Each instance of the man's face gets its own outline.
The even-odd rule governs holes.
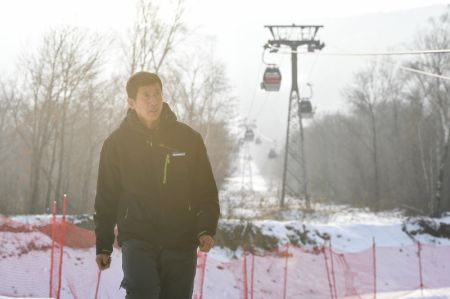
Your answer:
[[[152,128],[155,126],[161,114],[163,105],[162,91],[159,84],[155,83],[150,85],[139,87],[137,92],[136,99],[128,99],[128,104],[130,108],[136,111],[138,117],[147,127]]]

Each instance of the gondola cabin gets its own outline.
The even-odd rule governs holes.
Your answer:
[[[303,118],[312,118],[313,116],[312,106],[310,101],[306,100],[302,100],[300,103],[300,109],[302,117]]]
[[[244,137],[245,141],[253,141],[255,136],[255,135],[252,129],[248,128],[247,128],[245,132],[245,133]]]
[[[238,142],[238,146],[243,146],[244,142],[245,142],[244,138],[239,138]]]
[[[280,90],[281,82],[282,77],[279,68],[274,66],[269,66],[271,67],[267,67],[264,73],[263,77],[263,81],[261,84],[261,88],[267,91],[278,91]]]
[[[270,159],[274,159],[277,158],[277,154],[275,150],[276,149],[271,149],[268,154],[268,158]]]

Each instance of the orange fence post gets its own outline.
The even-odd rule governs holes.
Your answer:
[[[331,264],[331,270],[332,276],[333,286],[335,297],[336,298],[338,298],[337,288],[336,287],[336,283],[334,267],[333,256],[333,252],[332,248],[331,239],[329,241],[330,256]]]
[[[422,267],[421,252],[421,245],[420,241],[417,242],[418,250],[419,268],[420,286],[421,292],[421,296],[423,296],[423,290],[424,286],[423,281]]]
[[[286,297],[287,291],[287,283],[288,271],[288,267],[289,249],[289,243],[287,243],[286,247],[285,260],[284,277],[283,297],[283,299],[287,298]]]
[[[99,298],[98,297],[98,294],[99,288],[101,277],[101,272],[102,272],[99,268],[98,273],[97,282],[95,295],[95,299]]]
[[[252,252],[251,267],[251,287],[250,285],[251,291],[250,289],[251,299],[255,298],[254,297],[254,248],[252,248]]]
[[[243,298],[246,299],[248,298],[248,289],[247,272],[247,268],[246,255],[247,253],[244,249],[243,258]]]
[[[53,201],[52,206],[52,220],[51,239],[52,239],[51,244],[51,248],[50,267],[50,271],[49,290],[49,297],[52,297],[53,287],[53,277],[54,257],[54,247],[55,241],[54,243],[55,237],[56,215],[56,201]]]
[[[200,294],[200,298],[198,299],[203,299],[203,291],[204,285],[205,273],[207,257],[207,253],[204,253],[203,256],[203,263],[202,268],[201,283]]]
[[[60,250],[60,258],[59,263],[60,261],[59,268],[58,279],[59,279],[57,295],[57,299],[60,299],[60,295],[62,280],[62,273],[63,255],[64,241],[65,231],[66,217],[67,201],[67,197],[65,193],[64,195],[63,208],[63,214],[61,226]]]
[[[375,239],[373,236],[373,247],[372,245],[373,251],[373,270],[374,288],[374,299],[376,299],[377,289],[377,283],[376,266],[376,246]]]
[[[325,246],[322,246],[322,252],[324,256],[326,270],[327,272],[327,279],[329,284],[330,292],[331,299],[334,299],[333,289],[330,276],[331,276],[328,265],[328,262],[325,249]]]

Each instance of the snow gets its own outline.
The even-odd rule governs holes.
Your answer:
[[[17,223],[26,224],[36,226],[43,225],[49,223],[51,223],[52,219],[53,218],[51,214],[42,214],[40,215],[17,215],[9,217],[10,220]],[[81,215],[67,215],[66,217],[67,221],[69,221],[74,224],[77,224],[81,222],[86,219],[91,217],[91,215],[85,214]],[[56,216],[57,220],[62,218],[61,214]],[[1,220],[0,223],[1,225]]]
[[[444,246],[450,246],[450,240],[422,234],[412,237],[402,229],[418,230],[417,224],[399,216],[396,212],[379,215],[363,211],[359,213],[355,210],[336,218],[336,224],[332,220],[319,217],[308,222],[293,220],[282,221],[268,220],[256,220],[251,223],[260,229],[262,234],[278,238],[280,248],[286,244],[294,230],[309,231],[309,238],[320,245],[325,243],[324,235],[329,234],[333,248],[336,252],[358,253],[371,248],[374,237],[378,248],[391,248],[395,254],[385,256],[379,263],[380,268],[386,268],[378,273],[380,286],[386,288],[386,292],[377,294],[377,298],[400,298],[404,299],[425,298],[432,299],[449,298],[450,288],[425,289],[422,297],[420,291],[388,291],[390,282],[401,279],[414,280],[417,272],[415,249],[416,240],[420,240],[424,244]],[[0,294],[8,296],[21,295],[40,297],[48,292],[49,279],[48,274],[50,262],[49,237],[37,231],[21,232],[0,232],[1,241],[0,248],[0,282]],[[242,277],[235,275],[243,271],[241,261],[244,253],[241,247],[234,251],[228,248],[216,247],[208,254],[204,290],[204,298],[240,298],[242,294]],[[94,295],[98,272],[94,260],[95,248],[83,249],[75,249],[64,247],[64,266],[62,286],[62,298],[73,298],[71,287],[83,285],[81,289],[76,288],[77,298],[90,298]],[[255,269],[261,269],[255,272],[255,298],[276,298],[282,287],[283,258],[273,258],[271,263],[258,257]],[[114,249],[111,268],[103,272],[99,293],[106,298],[123,298],[124,291],[118,288],[122,277],[120,249]],[[294,277],[311,277],[310,289],[324,289],[320,285],[324,281],[313,282],[320,274],[318,267],[320,260],[307,262],[303,257],[302,267],[307,267],[309,273],[300,272],[293,266],[291,274]],[[27,223],[42,223],[43,216],[20,216],[12,218]],[[290,288],[300,288],[304,280],[290,280]],[[220,225],[237,225],[241,220],[223,220]],[[26,251],[30,243],[34,243],[34,247],[43,249]],[[435,221],[448,223],[450,216]],[[258,272],[265,268],[272,269],[270,273]],[[395,266],[395,271],[389,270],[391,265]],[[322,298],[318,294],[309,298]],[[403,257],[405,261],[399,261],[399,257]],[[368,295],[360,298],[373,298]],[[359,224],[357,219],[364,219]],[[400,253],[397,248],[403,248]]]
[[[371,279],[370,261],[367,257],[375,240],[378,258],[377,263],[378,291],[377,298],[425,299],[450,299],[450,282],[449,277],[450,259],[439,260],[439,256],[424,256],[429,263],[422,265],[427,284],[432,286],[421,291],[418,287],[417,241],[436,249],[433,254],[446,254],[450,245],[450,240],[422,233],[417,219],[405,217],[401,211],[373,213],[366,209],[357,209],[346,206],[313,203],[313,213],[304,210],[304,202],[294,198],[286,198],[287,209],[279,211],[277,191],[269,187],[251,160],[253,190],[244,189],[242,185],[247,179],[239,176],[239,168],[221,191],[221,206],[224,218],[219,222],[222,229],[244,224],[257,228],[262,235],[277,240],[280,253],[299,233],[307,237],[308,243],[291,249],[287,298],[303,298],[314,299],[329,298],[328,284],[324,277],[325,269],[322,255],[307,252],[315,247],[327,244],[330,239],[334,252],[355,256],[355,260],[345,260],[347,267],[360,267],[368,270],[353,277],[351,282],[365,290],[366,295],[341,297],[344,291],[339,289],[340,298],[374,298],[366,284]],[[9,298],[25,297],[44,298],[48,294],[51,238],[38,230],[30,230],[26,232],[16,232],[0,231],[0,294]],[[247,267],[251,262],[251,256],[245,255],[242,246],[234,250],[216,245],[207,256],[204,285],[204,298],[241,298],[243,286],[243,257],[247,257]],[[64,247],[63,273],[61,298],[94,298],[98,274],[95,262],[95,248],[79,249]],[[283,255],[271,253],[266,257],[260,247],[255,258],[255,298],[281,298],[285,260]],[[110,269],[101,272],[100,298],[124,298],[124,290],[119,288],[122,277],[120,248],[115,248]],[[15,222],[37,227],[51,222],[52,218],[48,215],[19,215],[8,218]],[[439,219],[422,219],[433,225],[440,223],[450,224],[450,213]],[[91,215],[67,216],[68,222],[81,223]],[[341,281],[344,273],[337,272],[337,278],[342,286],[348,284]],[[402,284],[404,291],[399,291],[397,283]],[[0,217],[0,227],[7,219]],[[202,271],[197,268],[197,276]]]
[[[407,299],[450,299],[450,287],[445,289],[423,290],[423,295],[422,295],[420,290],[413,291],[406,295],[404,293],[406,292],[393,292],[377,295],[377,298],[382,299],[390,298]],[[367,297],[370,298],[372,297]]]

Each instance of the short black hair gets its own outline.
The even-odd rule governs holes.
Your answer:
[[[162,82],[158,75],[157,74],[143,71],[141,71],[132,75],[128,80],[126,85],[126,89],[128,97],[129,98],[136,99],[137,93],[139,87],[146,86],[157,83],[160,87],[162,92]]]

